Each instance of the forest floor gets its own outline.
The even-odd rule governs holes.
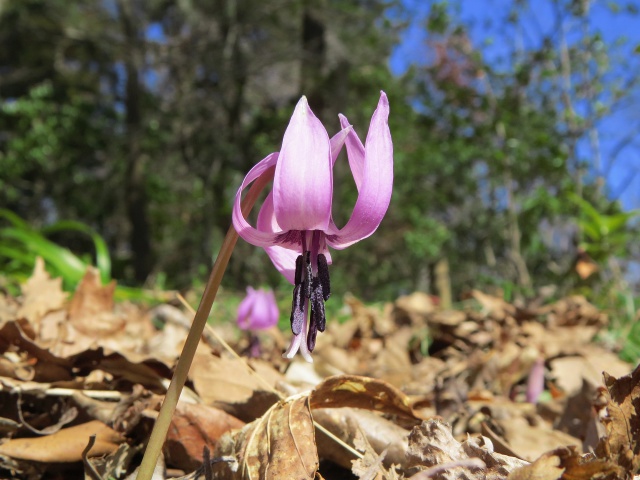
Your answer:
[[[608,317],[579,295],[550,303],[510,304],[498,298],[475,290],[466,309],[442,310],[427,295],[415,293],[378,308],[345,297],[349,313],[345,322],[329,321],[326,332],[319,334],[313,364],[281,358],[291,333],[274,329],[250,335],[229,322],[205,331],[165,443],[160,478],[304,479],[309,478],[344,479],[620,479],[637,477],[640,465],[640,373],[595,339],[607,327]],[[90,269],[74,294],[64,293],[59,279],[51,279],[40,263],[17,299],[0,293],[0,478],[49,479],[67,478],[133,479],[193,316],[178,301],[149,308],[113,300],[115,284],[102,286],[96,273]],[[216,337],[224,339],[242,358],[230,354]]]

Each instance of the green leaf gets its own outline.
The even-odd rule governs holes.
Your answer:
[[[74,221],[60,221],[42,230],[44,235],[51,233],[65,230],[76,231],[89,235],[93,241],[96,255],[96,265],[100,273],[102,282],[105,283],[109,282],[111,278],[111,259],[107,245],[103,238],[99,235],[90,227],[80,222]]]
[[[29,252],[41,257],[59,273],[67,285],[78,283],[84,274],[88,265],[75,255],[71,251],[48,240],[37,232],[24,230],[10,227],[0,230],[0,238],[16,240],[20,244]]]

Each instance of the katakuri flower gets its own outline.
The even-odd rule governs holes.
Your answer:
[[[279,310],[272,290],[255,289],[251,287],[247,287],[247,296],[240,303],[238,308],[237,323],[239,328],[245,330],[258,330],[271,328],[277,324],[279,316]]]
[[[332,263],[328,248],[343,249],[371,235],[378,227],[387,210],[392,193],[393,173],[393,145],[388,125],[389,105],[385,93],[381,92],[380,100],[372,118],[364,146],[344,115],[339,116],[342,129],[330,139],[325,128],[311,110],[304,95],[298,102],[284,136],[281,151],[270,154],[251,169],[237,192],[233,212],[233,224],[239,235],[249,243],[264,248],[278,270],[294,285],[291,318],[291,327],[294,337],[284,356],[291,359],[299,349],[306,361],[312,362],[311,353],[315,347],[317,332],[326,330],[325,302],[331,294],[328,267]],[[332,218],[333,166],[343,146],[346,146],[348,161],[359,194],[350,218],[343,228],[338,228]],[[245,187],[275,166],[273,187],[261,207],[255,228],[248,223],[241,210],[241,196]]]

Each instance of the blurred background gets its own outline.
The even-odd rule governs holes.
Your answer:
[[[338,113],[344,113],[363,139],[381,89],[389,95],[395,154],[394,194],[388,214],[375,235],[347,250],[333,253],[333,292],[350,292],[366,300],[389,300],[415,290],[430,292],[445,306],[461,299],[473,288],[501,293],[504,297],[556,297],[572,292],[588,293],[602,308],[614,308],[629,319],[635,318],[640,276],[637,214],[640,207],[640,18],[637,1],[541,0],[398,1],[378,0],[79,0],[0,0],[0,286],[9,291],[30,274],[36,254],[72,288],[86,264],[97,264],[105,280],[116,278],[120,285],[150,289],[189,289],[203,284],[230,222],[232,200],[245,173],[267,154],[278,149],[294,105],[303,93],[332,136],[339,129]],[[284,285],[263,251],[239,241],[223,286],[243,292],[246,285]],[[340,227],[349,218],[357,193],[344,157],[336,164],[333,215]]]

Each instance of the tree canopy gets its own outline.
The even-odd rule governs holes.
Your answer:
[[[338,288],[368,298],[388,297],[417,288],[443,295],[450,289],[456,298],[478,285],[508,285],[528,293],[547,283],[579,284],[573,267],[584,253],[606,270],[610,258],[629,259],[638,254],[627,247],[634,228],[629,216],[606,231],[594,227],[621,213],[621,206],[611,197],[598,144],[598,124],[637,93],[637,65],[628,61],[624,82],[608,73],[621,61],[589,24],[590,2],[556,1],[556,30],[537,32],[538,38],[523,48],[514,36],[528,19],[529,2],[512,1],[493,41],[507,42],[502,63],[494,61],[473,39],[454,2],[430,1],[424,26],[426,42],[415,45],[425,56],[400,76],[389,71],[389,59],[413,13],[408,3],[379,0],[165,1],[114,0],[110,1],[6,0],[0,6],[0,203],[37,227],[62,219],[82,221],[105,238],[113,259],[114,276],[126,283],[183,288],[204,277],[230,224],[232,199],[245,173],[266,154],[279,149],[292,108],[303,93],[330,132],[339,128],[337,113],[345,113],[363,138],[380,90],[389,95],[395,152],[395,183],[391,209],[376,234],[357,247],[333,255],[341,267],[331,275]],[[240,242],[224,283],[235,288],[281,281],[264,253]],[[348,219],[357,194],[343,158],[337,162],[334,219],[341,225]],[[76,238],[61,236],[57,241],[78,250],[88,247]],[[636,15],[615,1],[620,15]],[[583,142],[590,142],[589,156],[585,159]]]

